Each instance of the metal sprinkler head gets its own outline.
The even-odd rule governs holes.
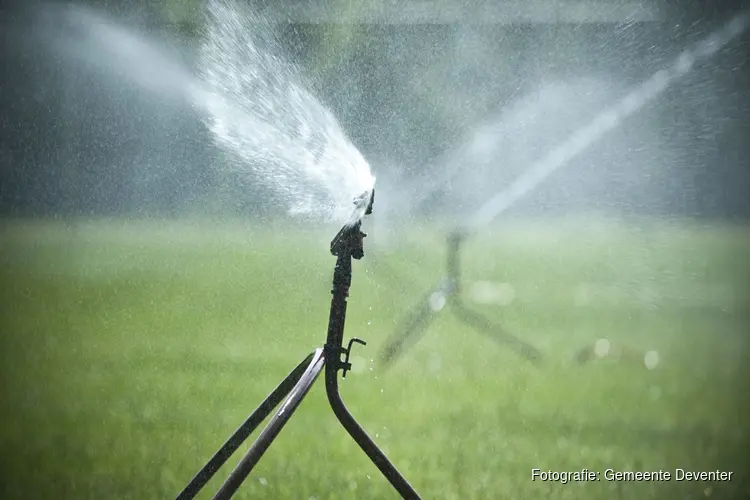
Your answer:
[[[363,215],[368,215],[372,213],[374,201],[374,189],[365,192],[354,198],[354,202],[355,208],[350,218],[334,238],[331,243],[330,249],[333,256],[338,256],[348,254],[353,258],[359,260],[364,256],[363,241],[366,234],[361,231],[361,223]]]
[[[355,213],[362,211],[364,208],[363,215],[369,215],[372,213],[374,201],[374,187],[371,191],[366,191],[358,196],[354,198],[354,204],[356,208]]]

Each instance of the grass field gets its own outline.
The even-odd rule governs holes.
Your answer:
[[[348,407],[425,499],[633,499],[746,498],[750,495],[748,405],[750,233],[746,228],[646,221],[637,223],[602,221],[595,222],[531,221],[510,223],[468,242],[463,259],[466,282],[511,284],[514,299],[468,304],[538,347],[546,356],[539,369],[458,321],[446,307],[435,319],[425,336],[388,371],[379,369],[377,353],[400,319],[443,274],[444,246],[440,230],[373,232],[365,259],[355,263],[346,334],[366,339],[369,345],[354,348],[355,371],[340,384]],[[2,454],[1,498],[151,499],[174,497],[204,462],[288,371],[325,339],[333,258],[326,252],[332,230],[167,222],[93,221],[72,226],[50,222],[13,221],[2,227],[2,408],[0,434]],[[389,485],[346,434],[328,408],[321,379],[236,497],[241,498],[324,500],[398,498]],[[731,482],[592,482],[564,484],[531,480],[532,468],[545,470],[692,471],[733,471]],[[628,355],[577,364],[574,353],[604,337]],[[652,349],[660,355],[657,367],[647,370],[640,355]],[[230,466],[206,487],[201,498],[211,498]],[[604,290],[622,290],[614,299],[594,300]],[[588,300],[579,298],[584,284]]]

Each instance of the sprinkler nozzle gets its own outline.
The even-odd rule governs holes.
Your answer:
[[[364,215],[368,215],[372,213],[374,201],[374,189],[365,192],[354,198],[355,209],[350,220],[342,228],[334,238],[331,243],[331,253],[336,256],[346,253],[356,260],[360,259],[364,256],[363,241],[366,234],[361,231],[361,220]]]
[[[354,204],[360,211],[364,206],[364,215],[369,215],[372,213],[374,201],[374,187],[371,191],[366,191],[360,195],[354,198]]]

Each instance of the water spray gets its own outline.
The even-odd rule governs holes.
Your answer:
[[[368,162],[347,136],[334,115],[310,90],[300,69],[284,56],[275,26],[245,3],[236,3],[232,0],[207,0],[205,33],[198,51],[195,69],[187,67],[158,41],[110,19],[88,8],[68,6],[47,21],[56,25],[64,15],[64,35],[51,41],[51,49],[135,84],[142,90],[193,108],[206,126],[213,142],[222,154],[215,167],[235,182],[263,185],[294,216],[341,223],[349,216],[351,196],[373,189],[375,181]]]
[[[280,44],[273,25],[261,16],[254,13],[249,5],[237,5],[230,0],[209,0],[206,36],[199,53],[199,72],[201,83],[194,91],[193,101],[204,111],[205,122],[216,144],[225,154],[226,169],[250,181],[266,186],[281,197],[292,214],[340,222],[349,215],[352,194],[372,191],[375,181],[368,163],[343,131],[336,118],[309,89],[299,68],[281,55]]]
[[[459,297],[459,280],[458,265],[460,244],[469,236],[487,226],[506,210],[532,191],[557,170],[566,164],[665,91],[672,84],[690,72],[698,62],[708,59],[745,31],[750,23],[750,9],[738,14],[726,24],[691,48],[685,50],[668,66],[656,72],[611,106],[603,110],[587,125],[579,129],[521,175],[506,189],[486,201],[474,215],[448,235],[448,267],[447,274],[419,305],[414,308],[404,319],[401,325],[386,342],[380,354],[381,363],[387,367],[391,365],[404,350],[418,340],[424,333],[434,313],[442,309],[451,298],[456,312],[461,319],[498,341],[505,343],[510,342],[522,354],[530,359],[537,359],[533,355],[536,351],[520,341],[493,326],[488,320],[466,309]]]
[[[603,110],[587,125],[579,129],[566,140],[561,143],[514,181],[508,188],[489,199],[468,221],[466,229],[472,231],[478,230],[490,224],[495,218],[533,190],[557,170],[568,163],[585,150],[665,91],[673,83],[690,72],[697,62],[711,57],[732,40],[742,34],[750,22],[750,11],[743,11],[724,26],[700,42],[693,48],[684,50],[669,66],[656,72],[611,106]]]

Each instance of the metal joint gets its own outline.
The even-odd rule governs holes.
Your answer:
[[[348,343],[347,348],[342,348],[341,351],[346,355],[342,363],[340,360],[340,367],[342,370],[342,378],[346,378],[346,373],[351,370],[352,366],[349,360],[353,344],[356,343],[366,346],[366,342],[358,338],[351,338]]]

